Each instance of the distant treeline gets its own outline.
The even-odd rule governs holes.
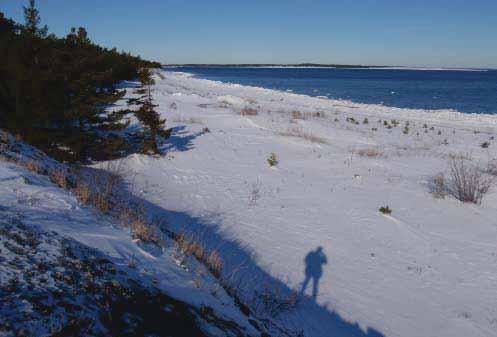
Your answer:
[[[377,68],[382,66],[356,65],[332,64],[305,63],[304,63],[297,64],[166,64],[162,66],[167,67],[213,67],[234,68],[255,67],[253,68],[262,67],[311,67],[334,68]]]
[[[139,57],[99,46],[91,41],[85,28],[74,28],[64,37],[60,38],[48,33],[47,26],[41,27],[39,13],[33,0],[24,8],[25,24],[19,24],[7,18],[0,11],[0,127],[6,129],[26,141],[44,150],[51,155],[66,161],[81,161],[110,157],[122,151],[129,145],[120,131],[128,125],[121,120],[130,110],[107,113],[106,109],[113,103],[122,98],[124,92],[116,90],[116,85],[123,80],[134,80],[140,75],[146,83],[150,77],[150,72],[143,69],[160,67],[159,63],[143,60]],[[164,124],[157,116],[149,94],[135,101],[139,105],[143,123],[150,121],[161,124],[149,126],[143,130],[156,130]]]

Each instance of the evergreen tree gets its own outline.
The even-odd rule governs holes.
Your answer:
[[[123,116],[131,112],[126,110],[109,113],[107,107],[123,97],[124,92],[116,90],[116,86],[120,81],[136,79],[141,68],[160,66],[159,64],[142,60],[138,57],[101,47],[91,42],[85,28],[74,29],[64,38],[58,38],[52,34],[47,36],[47,29],[39,28],[40,17],[34,1],[30,1],[29,6],[24,8],[26,24],[20,25],[0,14],[0,127],[6,129],[61,160],[82,161],[89,159],[102,159],[119,155],[131,145],[123,134],[114,132],[125,128],[127,123],[123,122]],[[145,110],[153,110],[155,107],[149,105]]]
[[[29,6],[23,6],[23,9],[25,21],[25,28],[27,32],[33,36],[42,37],[40,38],[46,37],[48,31],[48,27],[46,25],[41,28],[39,28],[41,21],[38,9],[36,7],[35,0],[29,0]]]
[[[142,151],[149,154],[149,152],[157,154],[160,152],[158,148],[157,140],[158,136],[169,137],[168,133],[164,131],[166,119],[161,119],[158,113],[155,109],[158,105],[153,104],[153,100],[151,92],[151,88],[154,83],[150,69],[144,67],[139,73],[139,78],[142,84],[145,88],[145,95],[140,98],[138,102],[140,107],[136,113],[137,117],[145,130],[145,134]]]

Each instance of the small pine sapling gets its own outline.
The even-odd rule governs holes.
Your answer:
[[[272,167],[276,166],[278,164],[278,160],[276,155],[273,151],[273,153],[271,153],[267,159],[268,164]]]

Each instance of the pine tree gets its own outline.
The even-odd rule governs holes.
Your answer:
[[[124,92],[116,90],[116,86],[120,81],[136,79],[142,68],[156,67],[160,64],[142,60],[138,57],[105,48],[92,43],[85,28],[73,28],[65,38],[58,38],[52,34],[47,36],[47,28],[40,28],[40,16],[33,0],[24,9],[26,21],[24,25],[20,25],[0,14],[0,127],[8,130],[60,160],[84,162],[90,159],[101,159],[114,158],[131,149],[130,139],[122,132],[115,132],[126,127],[123,117],[132,112],[125,110],[108,113],[107,107],[123,97]],[[148,82],[145,75],[148,91],[143,100],[142,118],[147,138],[153,145],[164,124],[154,109],[150,87],[153,82]]]
[[[39,37],[43,38],[47,36],[48,28],[46,25],[41,28],[39,26],[41,21],[38,9],[36,7],[35,0],[29,0],[29,6],[23,6],[24,15],[25,21],[25,28],[27,32],[33,36]]]
[[[82,46],[82,45],[86,45],[91,43],[91,41],[88,37],[88,34],[85,28],[84,27],[80,27],[78,28],[77,39],[78,43]]]
[[[142,84],[145,88],[145,95],[140,98],[138,102],[140,108],[135,113],[145,131],[145,134],[142,151],[146,153],[151,152],[157,154],[160,152],[158,148],[157,141],[158,136],[168,137],[170,132],[165,132],[164,129],[166,119],[161,119],[158,113],[155,109],[158,105],[153,104],[153,100],[151,92],[151,87],[154,83],[150,70],[147,68],[142,68],[139,74],[139,78]]]

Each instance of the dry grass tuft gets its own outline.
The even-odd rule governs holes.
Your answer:
[[[325,144],[329,142],[324,138],[320,137],[308,132],[306,132],[302,129],[301,128],[293,127],[294,128],[290,128],[286,131],[278,133],[282,136],[291,137],[296,137],[304,139],[313,143],[316,143]]]
[[[148,243],[153,243],[158,245],[162,242],[159,228],[153,223],[147,221],[141,217],[138,217],[131,221],[132,236],[134,240],[135,239]]]
[[[258,110],[250,107],[246,107],[240,110],[240,114],[243,116],[254,116],[258,115]]]
[[[383,153],[379,148],[375,147],[370,147],[366,148],[360,149],[356,151],[356,154],[362,157],[367,157],[372,158],[379,157],[383,155]]]
[[[70,183],[67,172],[65,170],[61,169],[57,169],[53,171],[52,171],[50,175],[50,177],[51,181],[55,183],[58,186],[65,189],[69,188],[71,184]]]
[[[28,160],[23,166],[29,170],[38,174],[44,174],[45,172],[42,165],[37,161],[35,160]],[[22,164],[21,162],[20,164]]]
[[[204,260],[205,254],[205,250],[203,246],[196,240],[192,238],[187,237],[186,235],[182,233],[177,238],[177,243],[181,251],[186,254],[195,256],[200,261]]]
[[[172,121],[177,123],[192,124],[199,124],[203,125],[204,123],[205,122],[201,119],[196,117],[192,117],[186,118],[182,116],[176,116],[178,117],[174,117]]]
[[[89,186],[85,183],[77,179],[75,188],[73,188],[72,192],[81,203],[86,205],[90,203],[91,197],[91,190]]]
[[[251,306],[259,316],[264,316],[268,315],[271,317],[276,317],[282,313],[291,311],[297,308],[300,296],[297,291],[292,291],[289,293],[280,287],[272,284],[267,285],[262,287],[262,291],[256,290],[252,301]]]
[[[291,111],[291,118],[294,119],[299,119],[304,120],[305,118],[304,114],[301,112],[297,110],[293,110],[295,111]]]
[[[92,192],[91,197],[92,205],[100,212],[104,214],[108,214],[111,211],[112,207],[112,203],[109,197],[109,195],[97,191],[93,193]]]
[[[223,265],[223,261],[220,255],[217,251],[212,251],[207,257],[206,262],[210,270],[213,274],[216,277],[220,277],[222,271]]]
[[[220,254],[215,250],[208,252],[200,240],[200,239],[189,236],[184,233],[181,233],[175,237],[176,244],[178,249],[184,254],[193,256],[199,261],[203,263],[210,271],[215,277],[220,278],[222,270],[224,264]]]

